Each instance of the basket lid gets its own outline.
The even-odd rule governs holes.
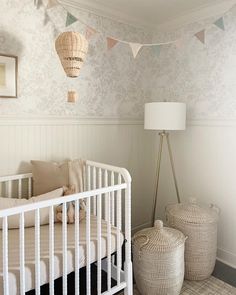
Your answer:
[[[209,223],[214,223],[218,221],[219,213],[219,208],[216,206],[212,204],[210,206],[202,205],[198,204],[196,199],[195,198],[191,198],[188,203],[175,204],[167,205],[166,210],[166,212],[172,216],[185,222],[192,223],[200,224]]]
[[[155,252],[157,251],[162,252],[172,250],[176,248],[184,243],[186,239],[183,233],[175,229],[170,228],[166,227],[163,226],[163,222],[160,220],[156,220],[155,223],[154,227],[150,228],[147,228],[140,231],[134,235],[133,240],[134,245],[138,247],[141,250],[147,250],[150,252]]]

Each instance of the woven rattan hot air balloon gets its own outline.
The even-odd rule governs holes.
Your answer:
[[[78,77],[80,70],[82,66],[88,50],[88,42],[85,37],[81,34],[77,32],[73,32],[69,31],[71,32],[64,32],[59,35],[55,42],[55,45],[57,53],[60,59],[62,65],[67,76],[73,78]]]

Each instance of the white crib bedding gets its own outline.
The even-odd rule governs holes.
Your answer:
[[[19,229],[12,229],[8,231],[9,254],[9,294],[14,295],[20,294],[20,271],[19,267],[20,263],[19,252]],[[35,288],[35,264],[34,257],[35,249],[34,236],[35,232],[34,227],[29,228],[25,228],[25,276],[26,292]],[[40,227],[40,236],[41,240],[40,245],[40,253],[41,257],[40,264],[40,277],[41,285],[45,284],[49,282],[49,225],[44,225]],[[62,241],[62,223],[56,223],[55,226],[55,246],[54,244],[55,258],[54,266],[55,272],[55,279],[61,277],[63,273]],[[74,271],[74,258],[75,254],[74,245],[75,228],[74,224],[68,224],[67,229],[67,242],[68,248],[67,253],[68,257],[67,270],[68,274]],[[80,223],[80,245],[79,249],[80,267],[84,267],[86,264],[86,221],[82,220]],[[95,216],[91,216],[91,263],[97,261],[97,219]],[[101,249],[102,258],[107,257],[107,223],[102,220],[101,233],[102,231],[101,242],[102,246]],[[111,254],[117,250],[117,228],[112,226],[111,229]],[[2,242],[0,244],[0,294],[3,294],[2,254]],[[123,233],[119,232],[122,246],[124,239]],[[0,239],[2,240],[2,231],[0,231]]]

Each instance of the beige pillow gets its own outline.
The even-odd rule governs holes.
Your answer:
[[[43,194],[64,186],[68,186],[69,184],[69,175],[68,162],[67,162],[60,164],[52,162],[38,161],[31,161],[32,166],[33,180],[33,195],[35,196]]]
[[[13,207],[31,204],[37,202],[61,197],[63,194],[63,188],[59,188],[59,189],[52,191],[48,193],[33,197],[29,199],[25,199],[5,198],[0,198],[0,210],[7,209]],[[24,215],[24,221],[25,227],[33,227],[35,224],[35,210],[27,212]],[[49,206],[48,208],[44,208],[40,209],[40,224],[42,225],[49,224]],[[8,228],[19,228],[19,214],[8,217]],[[56,221],[56,205],[54,208],[54,212],[55,219]],[[2,223],[0,223],[0,228],[2,228]]]
[[[84,191],[84,186],[85,174],[84,176],[85,161],[81,159],[76,159],[72,161],[69,161],[68,163],[69,175],[69,185],[75,187],[75,193],[79,193]]]

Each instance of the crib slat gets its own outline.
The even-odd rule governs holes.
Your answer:
[[[86,205],[86,259],[87,257],[86,266],[86,290],[87,290],[86,294],[89,295],[91,294],[91,268],[90,264],[91,258],[91,254],[90,233],[90,214],[91,210],[90,205],[90,198],[87,198]]]
[[[100,295],[101,293],[101,194],[99,194],[97,198],[97,238],[98,242],[97,251],[98,252],[97,255],[98,259],[97,264],[97,294]],[[98,185],[100,189],[102,185],[102,175],[101,168],[99,168],[98,175]]]
[[[8,182],[8,198],[12,198],[12,182],[10,179]]]
[[[78,295],[79,295],[80,291],[79,290],[79,273],[80,269],[79,262],[79,211],[80,209],[79,202],[77,199],[75,202],[75,294]]]
[[[93,167],[93,188],[95,191],[96,187],[96,167]],[[93,214],[96,215],[97,215],[96,210],[96,196],[94,196],[93,199]]]
[[[91,205],[90,198],[87,198],[86,203],[86,294],[89,295],[91,294],[91,268],[90,263],[91,259],[91,255],[90,250],[91,252],[90,245],[90,223]],[[91,167],[89,166],[87,166],[87,189],[90,190],[91,190]]]
[[[84,165],[83,166],[83,177],[84,175],[83,180],[83,190],[86,190],[86,176],[85,178],[86,174],[86,167],[88,166]]]
[[[114,191],[112,191],[111,194],[111,220],[113,227],[115,223],[115,213],[114,215],[115,210],[114,195]],[[111,186],[115,185],[114,184],[114,173],[112,170],[111,175]]]
[[[3,285],[4,295],[9,295],[9,285],[8,268],[8,221],[7,217],[4,217],[2,221],[3,222],[2,226],[3,230],[3,237],[2,241],[3,245]]]
[[[89,295],[91,294],[91,271],[90,260],[91,262],[90,255],[91,257],[90,248],[90,221],[91,205],[90,198],[87,198],[86,203],[86,294]],[[91,190],[91,167],[89,166],[87,166],[87,189],[90,190]]]
[[[20,244],[20,293],[21,295],[25,295],[25,245],[24,228],[24,213],[21,213],[20,216],[20,229],[19,233],[20,237],[19,236]]]
[[[117,283],[118,287],[120,284],[120,280],[121,262],[121,258],[122,260],[121,253],[121,236],[120,238],[121,224],[121,190],[118,190],[117,193]],[[118,178],[118,184],[121,184],[121,176],[119,173]]]
[[[91,190],[91,167],[89,166],[87,166],[87,190]]]
[[[105,220],[108,221],[108,193],[106,193],[105,196]],[[108,173],[106,169],[104,172],[104,187],[107,187],[108,185]]]
[[[50,272],[49,283],[50,295],[54,295],[54,210],[53,206],[50,206],[49,217],[49,264]]]
[[[63,234],[62,232],[63,238],[63,295],[67,295],[67,208],[66,203],[63,203],[63,223],[62,228]]]
[[[19,179],[18,182],[18,198],[21,199],[22,197],[22,179]]]
[[[108,234],[107,243],[107,286],[109,292],[111,288],[111,230],[110,213],[110,193],[108,193],[108,211],[107,230],[107,236]]]
[[[113,190],[111,193],[111,222],[114,227],[115,224],[115,194]],[[111,175],[111,186],[115,185],[114,184],[114,173],[112,170]],[[115,262],[115,258],[113,255],[112,260],[113,265]]]
[[[28,198],[31,198],[32,196],[32,178],[30,178],[32,177],[28,178]]]
[[[36,295],[40,295],[40,209],[35,209],[35,289]]]

